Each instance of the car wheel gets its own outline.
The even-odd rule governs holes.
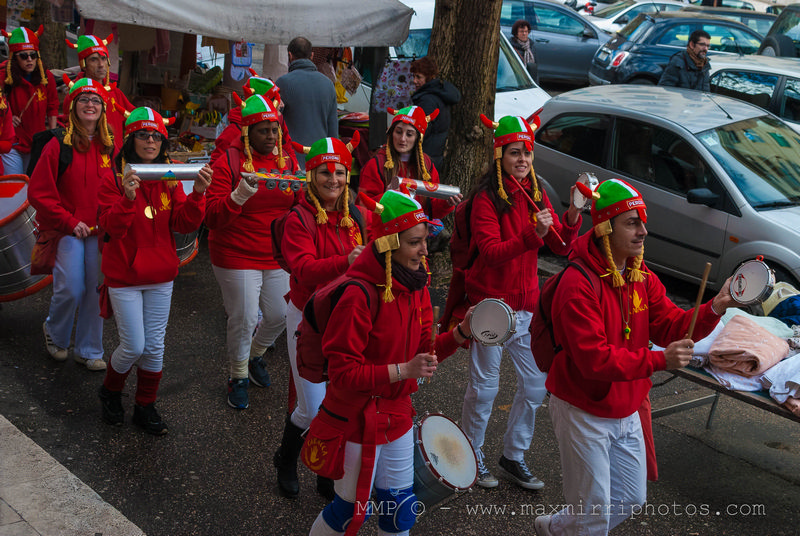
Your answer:
[[[645,85],[652,86],[656,85],[654,81],[648,78],[642,77],[638,77],[633,79],[628,82],[630,84],[641,85]]]
[[[800,285],[795,277],[787,270],[781,266],[773,264],[771,267],[774,270],[776,282],[784,282],[790,284],[796,288],[800,289]]]
[[[784,34],[779,34],[777,35],[769,36],[764,39],[757,53],[760,55],[780,57],[797,57],[797,51],[791,38]]]

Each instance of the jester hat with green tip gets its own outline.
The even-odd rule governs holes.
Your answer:
[[[127,118],[125,122],[125,137],[138,130],[154,130],[160,133],[165,137],[169,136],[165,126],[172,124],[176,118],[171,118],[166,120],[157,112],[151,108],[147,107],[139,107],[127,114]]]

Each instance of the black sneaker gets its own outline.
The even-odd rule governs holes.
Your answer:
[[[121,402],[121,392],[116,392],[108,390],[105,386],[101,386],[98,395],[101,401],[102,415],[103,421],[111,425],[118,426],[122,426],[124,422],[124,409]]]
[[[501,474],[507,477],[520,486],[526,489],[539,490],[544,487],[544,483],[540,480],[531,474],[524,461],[518,462],[507,459],[505,456],[501,456],[498,464]]]
[[[260,356],[249,360],[248,368],[249,376],[249,380],[257,386],[260,387],[266,387],[271,385],[271,380],[269,374],[266,369],[263,357]]]
[[[168,428],[162,420],[155,407],[154,402],[146,406],[135,405],[132,420],[133,423],[139,426],[148,433],[155,435],[163,435],[168,432]]]
[[[227,401],[229,406],[236,409],[246,409],[249,407],[248,388],[249,380],[245,378],[235,380],[231,379],[228,380],[228,390]]]

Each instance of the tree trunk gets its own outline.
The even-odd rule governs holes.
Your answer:
[[[40,54],[43,64],[46,69],[62,69],[67,67],[66,50],[65,37],[66,39],[66,29],[64,24],[53,21],[51,15],[51,5],[48,0],[34,0],[34,14],[29,27],[36,32],[40,24],[44,27],[44,31],[40,38]]]
[[[493,119],[499,46],[498,39],[502,0],[437,0],[429,52],[438,64],[441,78],[450,81],[461,91],[462,101],[452,108],[452,117],[444,168],[446,172],[442,182],[459,186],[466,195],[474,181],[487,169],[491,156],[493,133],[482,126],[479,117],[481,113]]]

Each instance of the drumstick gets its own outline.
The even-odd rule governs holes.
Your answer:
[[[435,342],[438,335],[438,320],[440,308],[439,306],[433,306],[433,319],[431,335],[431,354],[435,355]],[[425,383],[429,383],[432,379],[429,377],[425,379]]]
[[[704,270],[693,313],[686,337],[685,338],[691,339],[699,311],[700,306],[711,267],[711,263],[707,262]]]
[[[508,175],[509,179],[518,187],[537,214],[541,211],[523,188],[516,178],[512,175]],[[556,238],[560,241],[562,245],[566,245],[565,241],[561,237],[552,225],[549,230],[553,233]]]

